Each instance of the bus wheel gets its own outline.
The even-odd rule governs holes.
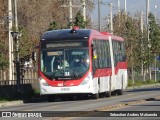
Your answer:
[[[94,99],[98,99],[99,97],[99,93],[95,93],[97,94],[93,94],[92,97]]]
[[[111,92],[111,95],[116,95],[117,93],[118,92],[115,91]]]
[[[123,95],[123,90],[118,90],[117,93],[117,95]]]
[[[105,93],[100,93],[99,96],[100,98],[104,98],[105,97]]]
[[[68,98],[69,101],[74,101],[75,100],[75,96],[73,95],[69,95]]]
[[[67,101],[67,96],[63,95],[61,97],[61,101]]]
[[[55,97],[53,96],[47,96],[48,102],[54,102],[55,101]]]
[[[106,95],[104,96],[109,97],[111,96],[111,91],[106,92]]]

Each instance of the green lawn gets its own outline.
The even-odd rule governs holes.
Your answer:
[[[155,80],[145,80],[147,81],[139,80],[135,80],[133,85],[132,80],[128,80],[128,87],[135,86],[147,85],[152,84],[160,83],[160,81],[156,81],[155,83]]]

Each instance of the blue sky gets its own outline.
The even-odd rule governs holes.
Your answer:
[[[137,12],[143,11],[145,15],[146,9],[146,0],[126,0],[127,2],[127,12],[130,12],[128,13],[133,14]],[[159,20],[160,18],[160,0],[149,0],[150,2],[150,10],[154,15],[155,13],[156,10],[156,15]],[[101,4],[101,20],[103,20],[108,14],[109,16],[109,6],[107,5]],[[113,13],[119,12],[118,11],[117,5],[118,7],[118,2],[117,2],[118,0],[101,0],[103,4],[104,3],[110,3],[112,1],[113,7]],[[95,23],[98,19],[98,11],[97,7],[98,5],[96,4],[95,8],[95,9],[92,14],[92,19]],[[123,10],[124,10],[124,0],[120,0],[120,9]],[[94,0],[95,2],[96,3],[97,3],[97,1],[99,0]],[[155,10],[155,6],[156,4],[157,8]]]

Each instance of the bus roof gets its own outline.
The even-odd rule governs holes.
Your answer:
[[[41,38],[41,40],[55,40],[53,39],[57,40],[61,40],[64,39],[62,40],[69,39],[71,40],[76,38],[79,39],[89,38],[90,34],[91,34],[91,30],[87,29],[81,29],[75,30],[77,31],[72,33],[70,29],[63,29],[59,30],[56,30],[48,31],[43,34]]]
[[[108,32],[100,32],[104,35],[111,36],[111,37],[113,40],[124,41],[124,39],[123,38],[118,36],[114,36],[114,35]]]
[[[74,39],[79,40],[87,40],[85,39],[89,40],[88,39],[91,35],[98,36],[103,36],[101,35],[107,36],[111,36],[112,38],[112,39],[120,41],[124,41],[124,39],[122,37],[114,36],[111,34],[107,32],[99,32],[95,30],[91,29],[74,29],[76,30],[72,29],[73,30],[69,29],[62,29],[58,30],[53,30],[45,32],[43,34],[41,38],[41,40],[45,41],[46,39],[46,41],[50,40],[48,41],[53,40],[76,40]]]

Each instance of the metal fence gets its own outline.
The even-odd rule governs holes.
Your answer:
[[[34,94],[35,89],[36,91],[37,84],[37,82],[38,84],[37,79],[24,79],[24,80],[20,82],[19,90],[17,86],[17,81],[15,80],[10,80],[0,81],[0,98],[6,97],[11,98],[24,97],[28,97]]]
[[[15,76],[15,80],[0,80],[0,98],[5,97],[13,98],[18,97],[26,97],[31,95],[35,92],[34,91],[39,89],[38,86],[37,71],[35,69],[31,68],[25,68],[25,70],[21,76],[20,80],[20,84],[18,87],[16,78]],[[18,94],[19,93],[21,94]]]

